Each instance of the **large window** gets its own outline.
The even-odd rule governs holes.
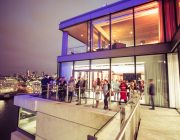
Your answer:
[[[111,15],[111,35],[112,49],[119,48],[127,47],[132,46],[134,46],[133,25],[133,10],[129,10],[125,11],[114,14]]]
[[[68,48],[67,53],[70,54],[83,53],[91,51],[99,51],[106,50],[112,47],[112,49],[122,48],[134,46],[138,46],[142,45],[159,43],[164,41],[163,21],[162,10],[162,1],[153,1],[155,2],[148,3],[140,6],[134,7],[134,17],[133,14],[133,9],[126,10],[115,13],[102,17],[95,19],[76,25],[64,29],[64,31],[68,33],[69,37],[68,38]],[[180,18],[180,0],[177,0],[177,9],[178,23]],[[135,35],[135,40],[133,39]]]
[[[169,93],[170,107],[176,108],[180,109],[180,88],[179,69],[178,58],[178,54],[176,53],[171,53],[173,54],[168,54],[168,70],[169,86]]]
[[[89,62],[89,60],[85,60],[83,61],[75,61],[74,70],[89,70],[90,65],[89,67],[90,60]]]
[[[152,44],[156,43],[163,42],[162,19],[160,15],[161,12],[159,6],[158,2],[153,2],[151,3],[136,7],[135,10],[135,30],[136,42],[136,46],[139,45]]]
[[[68,28],[64,29],[64,31],[68,32],[68,48],[67,52],[68,54],[72,54],[88,52],[90,48],[89,45],[89,36],[90,38],[89,31],[89,22],[84,22],[86,23],[82,23]]]
[[[19,116],[18,127],[23,130],[33,135],[37,134],[36,133],[36,112],[33,112],[33,111],[22,108],[20,108],[19,112]]]
[[[97,60],[92,60],[91,63],[91,69],[110,69],[110,60],[108,59],[95,59]]]
[[[167,88],[167,75],[166,64],[165,55],[150,55],[148,56],[137,56],[136,59],[136,68],[138,73],[142,73],[141,80],[143,80],[144,86],[144,92],[143,99],[143,103],[148,104],[150,104],[149,100],[149,96],[148,91],[149,85],[148,81],[149,79],[153,79],[154,80],[155,88],[155,105],[159,106],[168,107],[168,103]]]
[[[136,79],[135,76],[135,70],[134,61],[134,57],[124,57],[120,58],[112,58],[111,69],[111,75],[112,73],[111,77],[112,81],[119,81],[126,80],[130,82],[131,81]]]
[[[61,64],[61,76],[65,77],[66,80],[69,80],[72,75],[73,69],[73,62],[64,62],[62,63]]]
[[[100,18],[92,21],[92,41],[91,41],[92,43],[91,48],[92,46],[92,51],[98,51],[106,49],[109,49],[110,37],[110,31],[109,27],[110,29],[109,22],[109,16],[105,16],[105,17]]]

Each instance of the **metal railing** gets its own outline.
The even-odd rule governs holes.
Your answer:
[[[66,86],[63,87],[58,85],[53,85],[47,84],[47,86],[42,85],[42,93],[37,93],[32,95],[37,96],[48,99],[53,99],[58,101],[62,101],[60,99],[60,94],[64,94],[63,100],[64,102],[68,102],[69,98],[69,88],[73,88],[72,87]],[[78,101],[77,105],[81,105],[83,100],[85,101],[85,105],[86,104],[88,99],[91,100],[92,104],[92,107],[95,107],[96,99],[96,93],[95,89],[89,89],[78,87],[79,88],[74,88],[73,94],[74,92],[76,97],[77,95],[76,101]],[[115,100],[114,98],[114,94],[113,96],[109,96],[108,99],[109,110],[111,110],[111,106],[112,102],[119,102],[119,100]],[[103,90],[99,90],[100,97],[99,100],[102,101],[104,99]],[[112,95],[113,90],[110,90],[109,93],[109,95]],[[83,94],[82,92],[83,89]],[[55,94],[55,98],[54,96]],[[74,99],[74,96],[73,97]]]
[[[80,46],[69,48],[68,49],[68,54],[73,54],[84,53],[88,51],[88,49],[86,45],[82,46]]]
[[[118,112],[108,121],[92,136],[89,135],[87,139],[90,140],[101,140],[99,139],[107,140],[111,139],[112,140],[135,140],[137,135],[138,128],[140,120],[140,101],[139,103],[140,97],[136,97],[129,100],[125,106],[121,108],[122,109]],[[118,124],[120,125],[117,125]],[[111,132],[112,131],[114,132]]]

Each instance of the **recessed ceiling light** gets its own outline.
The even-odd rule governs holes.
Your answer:
[[[131,32],[130,30],[130,34],[133,34],[132,30]]]
[[[81,38],[82,37],[85,35],[81,34]]]

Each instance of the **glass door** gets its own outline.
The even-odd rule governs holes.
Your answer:
[[[110,79],[109,70],[91,70],[90,73],[90,85],[89,85],[92,92],[93,90],[93,82],[94,82],[98,79],[96,78],[100,78],[100,81],[107,80],[109,81]],[[101,100],[103,98],[102,93],[101,91]],[[93,97],[93,94],[90,94],[90,97]]]
[[[75,70],[74,73],[75,83],[79,81],[78,80],[79,78],[85,80],[85,86],[86,90],[89,89],[89,71],[81,70]]]

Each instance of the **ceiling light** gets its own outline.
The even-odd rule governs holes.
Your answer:
[[[81,34],[81,38],[82,37],[85,35]]]
[[[133,34],[132,30],[131,32],[130,30],[130,34]]]

